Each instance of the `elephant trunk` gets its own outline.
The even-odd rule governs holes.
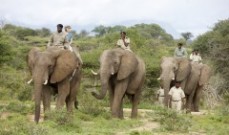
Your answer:
[[[95,98],[99,99],[103,99],[106,95],[108,89],[109,77],[111,77],[106,74],[104,75],[105,74],[100,74],[101,82],[101,86],[102,88],[99,94],[95,93],[97,92],[92,92],[92,94]]]
[[[169,95],[168,94],[170,90],[171,80],[170,79],[167,79],[163,80],[164,96],[165,96],[164,100],[164,104],[167,108],[169,104]]]
[[[33,77],[34,82],[34,86],[35,102],[35,117],[34,119],[37,124],[39,122],[40,114],[41,106],[40,108],[42,97],[42,88],[45,81],[46,80],[44,76],[45,76],[45,70],[41,70],[43,69],[40,67],[35,69],[36,72],[34,72]]]
[[[39,122],[40,114],[40,109],[41,99],[42,85],[43,85],[42,81],[38,82],[36,80],[34,85],[35,89],[34,87],[35,93],[35,118],[34,119],[37,124]]]

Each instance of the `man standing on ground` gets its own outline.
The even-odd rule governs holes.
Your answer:
[[[176,82],[175,86],[170,89],[169,93],[168,93],[170,98],[169,98],[171,102],[172,108],[173,109],[177,111],[178,112],[180,112],[182,107],[183,104],[184,106],[185,100],[185,96],[184,92],[180,86],[180,83],[178,82]]]
[[[186,49],[184,48],[182,43],[178,43],[178,47],[175,49],[174,53],[174,57],[177,57],[182,58],[183,57],[187,58],[188,55]]]
[[[159,105],[164,106],[164,90],[162,86],[161,86],[159,90],[157,92],[157,99],[159,103]]]
[[[57,27],[57,32],[53,33],[47,45],[47,48],[51,46],[56,46],[63,49],[64,47],[64,45],[66,33],[62,31],[63,27],[63,25],[62,24],[58,24]]]

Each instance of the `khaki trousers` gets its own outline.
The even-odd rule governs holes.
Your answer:
[[[172,109],[176,110],[178,112],[182,111],[181,110],[182,104],[181,100],[179,101],[172,101]]]
[[[158,101],[161,106],[164,106],[164,97],[159,97]]]

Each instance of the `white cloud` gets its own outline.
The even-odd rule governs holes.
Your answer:
[[[216,22],[221,19],[227,19],[229,16],[229,0],[38,0],[1,0],[0,11],[0,17],[4,17],[10,22],[15,23],[20,25],[24,25],[32,27],[42,27],[51,26],[55,27],[56,23],[60,23],[81,26],[81,28],[98,25],[100,24],[107,25],[112,25],[123,24],[126,22],[132,23],[139,22],[150,22],[148,21],[166,23],[178,32],[190,31],[197,35],[205,31]]]

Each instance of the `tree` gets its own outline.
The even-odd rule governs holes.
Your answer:
[[[186,41],[192,38],[193,36],[191,32],[183,32],[185,33],[181,33],[181,35]]]
[[[51,35],[51,31],[47,28],[44,28],[37,30],[38,35],[42,37],[47,37]]]
[[[6,19],[2,17],[1,19],[0,17],[0,30],[2,30],[6,24]]]
[[[0,32],[0,53],[1,51],[0,56],[0,66],[4,63],[12,59],[12,54],[13,56],[12,50],[12,46],[10,44],[10,40],[8,35],[1,31]]]
[[[79,37],[82,38],[84,38],[88,36],[90,34],[85,30],[81,30],[80,34],[79,32]]]
[[[106,34],[107,32],[107,27],[103,26],[104,25],[100,25],[96,27],[91,31],[94,32],[95,32],[97,36],[102,36]]]
[[[206,33],[202,35],[197,37],[197,39],[193,42],[192,46],[195,48],[199,49],[202,55],[211,59],[214,64],[214,68],[215,72],[221,74],[221,77],[225,80],[224,85],[220,85],[218,89],[217,87],[219,93],[223,93],[227,91],[228,93],[229,89],[229,44],[229,19],[225,19],[227,20],[218,21],[220,22],[216,23],[212,30],[207,32]],[[228,96],[228,100],[229,102],[229,98]]]

